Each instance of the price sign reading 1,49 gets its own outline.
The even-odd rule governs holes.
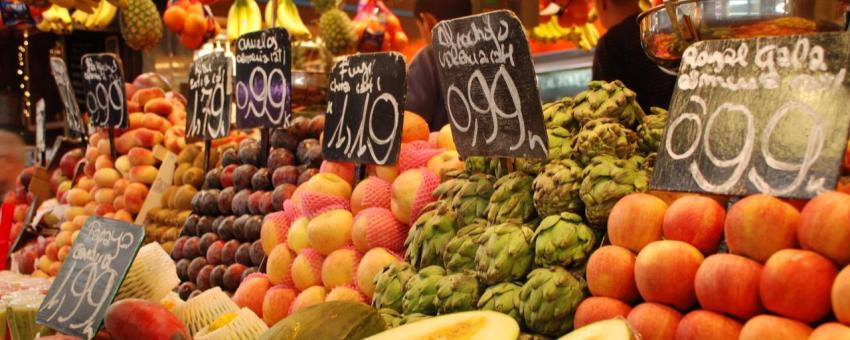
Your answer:
[[[384,165],[395,163],[400,147],[406,89],[405,60],[399,53],[387,53],[361,54],[347,57],[333,66],[323,142],[323,155],[325,159]]]
[[[237,39],[236,63],[236,124],[241,129],[260,127],[275,127],[288,126],[291,112],[291,51],[289,35],[285,29],[279,28],[271,28],[266,30],[244,34]]]
[[[441,22],[432,30],[432,39],[438,62],[439,72],[455,143],[462,156],[489,156],[543,158],[548,157],[548,138],[544,125],[536,77],[523,27],[514,14],[508,11],[496,11],[488,13]]]
[[[193,62],[189,77],[189,91],[186,134],[186,140],[195,141],[202,139],[209,140],[225,137],[230,131],[231,82],[232,59],[221,52],[214,52],[201,57]]]
[[[114,54],[106,53],[84,55],[81,59],[83,76],[86,92],[86,104],[91,116],[92,124],[97,127],[128,128],[128,116],[126,104],[123,73],[121,64]]]
[[[845,151],[850,117],[845,111],[850,104],[850,88],[847,77],[847,66],[850,61],[850,33],[831,33],[812,35],[738,40],[706,41],[692,45],[684,53],[665,133],[653,174],[651,187],[662,190],[707,192],[741,196],[756,193],[795,198],[808,198],[835,188]]]

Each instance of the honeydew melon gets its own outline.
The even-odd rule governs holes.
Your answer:
[[[366,340],[407,340],[430,339],[494,340],[515,340],[519,335],[520,329],[515,319],[505,314],[491,311],[471,311],[444,315],[409,324],[378,334]]]
[[[625,319],[621,317],[612,319],[599,321],[584,326],[569,333],[557,340],[633,340],[638,339],[637,333],[631,328]]]

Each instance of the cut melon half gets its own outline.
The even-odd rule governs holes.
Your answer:
[[[438,316],[392,329],[368,338],[366,340],[443,339],[488,340],[515,340],[519,335],[519,326],[513,318],[501,313],[489,311],[472,311]]]
[[[631,340],[638,339],[637,334],[629,325],[625,318],[619,317],[613,319],[598,321],[582,327],[571,332],[558,339],[559,340]]]

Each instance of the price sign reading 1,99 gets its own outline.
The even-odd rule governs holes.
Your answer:
[[[189,90],[186,133],[187,141],[210,140],[224,137],[229,133],[230,125],[231,89],[231,81],[232,59],[228,57],[222,52],[214,52],[201,57],[193,62],[189,77]]]
[[[334,65],[331,76],[330,88],[323,142],[323,157],[328,160],[351,161],[366,164],[395,164],[400,148],[406,90],[405,60],[399,53],[386,53],[362,54],[347,57]]]
[[[106,53],[84,55],[81,59],[83,76],[86,92],[86,104],[91,116],[92,124],[97,127],[128,128],[128,116],[126,104],[123,73],[120,61],[114,54]]]
[[[542,158],[548,157],[548,137],[545,129],[536,78],[528,43],[521,23],[513,13],[508,11],[497,11],[441,22],[432,31],[432,44],[438,60],[439,73],[455,143],[461,156],[488,156]]]
[[[850,88],[847,77],[850,48],[850,33],[830,33],[810,35],[752,39],[706,41],[692,45],[684,53],[663,140],[652,177],[651,187],[660,190],[703,192],[740,196],[759,193],[792,198],[808,198],[835,188],[846,148],[850,116],[845,112],[850,103]]]

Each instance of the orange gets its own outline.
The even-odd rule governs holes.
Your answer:
[[[398,31],[394,36],[394,40],[392,44],[394,49],[397,50],[401,50],[407,46],[409,42],[409,40],[406,34],[402,31]]]
[[[166,26],[172,31],[179,34],[183,30],[184,24],[186,20],[186,10],[179,6],[171,6],[164,12],[163,17],[163,21]]]
[[[430,132],[428,124],[422,117],[415,113],[410,111],[405,111],[402,134],[402,143],[408,143],[419,140],[428,141]]]
[[[203,35],[190,35],[185,33],[181,35],[180,41],[182,45],[188,49],[192,50],[200,48],[204,41],[203,39]]]
[[[386,23],[387,31],[392,32],[397,32],[402,30],[402,27],[400,21],[398,17],[394,15],[387,15],[386,18]]]
[[[203,5],[199,3],[193,3],[189,6],[188,11],[189,13],[193,13],[203,15],[204,13]]]
[[[188,35],[201,38],[207,30],[207,21],[202,14],[190,13],[186,18],[182,33],[185,35]]]

